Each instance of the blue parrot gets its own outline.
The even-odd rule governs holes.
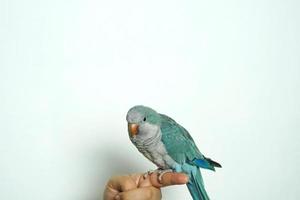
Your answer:
[[[209,169],[215,171],[215,167],[221,167],[221,165],[211,159],[206,157],[200,152],[191,136],[186,129],[177,123],[172,119],[166,115],[158,113],[154,110],[145,106],[139,105],[131,108],[128,112],[126,118],[128,125],[128,131],[130,140],[144,156],[157,165],[158,169],[154,171],[159,174],[159,182],[164,173],[172,171],[185,173],[189,176],[189,180],[187,186],[191,195],[194,200],[210,200],[206,192],[201,174],[199,168]]]

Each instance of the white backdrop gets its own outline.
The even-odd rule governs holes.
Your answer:
[[[104,183],[112,175],[147,171],[156,167],[138,153],[128,139],[125,116],[128,109],[135,104],[147,105],[172,117],[189,130],[203,154],[220,162],[224,167],[214,172],[202,170],[209,195],[214,200],[249,200],[278,199],[293,200],[300,199],[299,187],[300,143],[300,93],[300,28],[299,1],[258,1],[203,1],[199,0],[187,1],[147,1],[129,0],[97,1],[93,0],[79,1],[0,0],[0,200],[92,200],[101,199]],[[184,185],[163,189],[163,199],[191,199]]]

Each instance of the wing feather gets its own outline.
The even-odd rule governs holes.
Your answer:
[[[162,141],[165,146],[168,153],[171,157],[173,159],[178,163],[182,164],[187,162],[188,163],[194,164],[192,161],[196,159],[204,159],[204,157],[199,150],[196,145],[194,141],[186,129],[185,129],[171,118],[165,115],[161,114],[160,115],[162,119],[161,121]]]

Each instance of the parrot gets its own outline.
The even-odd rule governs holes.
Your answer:
[[[209,200],[209,197],[205,189],[201,173],[199,168],[215,171],[215,167],[222,167],[218,162],[206,157],[200,152],[188,131],[174,120],[166,115],[158,113],[153,109],[149,107],[141,105],[136,105],[129,109],[126,116],[126,120],[128,124],[128,134],[131,141],[140,152],[149,160],[155,164],[159,169],[147,172],[150,174],[156,172],[158,173],[158,180],[162,181],[162,175],[168,172],[173,172],[184,173],[188,175],[189,179],[186,184],[193,200]]]

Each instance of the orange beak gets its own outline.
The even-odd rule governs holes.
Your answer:
[[[131,137],[132,137],[138,134],[138,125],[136,124],[128,123],[128,132],[130,133]]]

